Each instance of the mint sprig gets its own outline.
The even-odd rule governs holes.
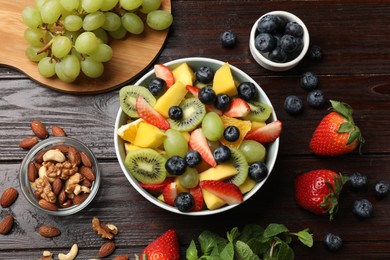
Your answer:
[[[272,223],[268,225],[265,229],[256,224],[246,225],[241,231],[236,227],[226,234],[226,239],[216,234],[209,231],[205,231],[200,234],[198,238],[200,252],[194,240],[192,240],[186,251],[186,256],[187,260],[239,260],[243,259],[248,260],[290,260],[294,259],[294,252],[290,246],[294,237],[307,247],[312,247],[313,243],[313,237],[308,228],[298,232],[290,232],[285,225]]]

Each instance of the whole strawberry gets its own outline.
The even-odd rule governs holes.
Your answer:
[[[298,176],[295,181],[295,198],[298,205],[311,212],[320,215],[329,213],[331,221],[338,209],[338,198],[343,186],[346,182],[348,178],[331,170],[323,169],[316,170],[310,171]]]
[[[330,100],[333,110],[321,120],[314,133],[310,142],[310,148],[313,153],[319,155],[336,156],[346,154],[351,152],[361,145],[364,141],[359,128],[355,124],[352,117],[353,109],[348,105],[341,102]]]
[[[176,231],[170,228],[169,230],[157,238],[145,248],[142,254],[140,259],[146,259],[153,260],[151,259],[168,260],[180,260],[179,243]]]

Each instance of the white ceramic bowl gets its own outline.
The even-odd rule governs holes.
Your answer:
[[[306,26],[302,21],[302,20],[293,14],[285,11],[272,11],[261,16],[254,24],[251,30],[250,34],[249,45],[250,51],[252,55],[256,62],[266,69],[273,71],[285,71],[290,69],[296,66],[303,59],[307,52],[309,47],[310,41],[309,33]],[[302,26],[304,32],[302,37],[303,41],[303,48],[300,54],[296,58],[292,60],[287,62],[281,63],[274,62],[268,59],[268,53],[263,53],[257,50],[255,46],[255,38],[257,34],[257,25],[260,20],[267,15],[275,15],[280,16],[285,18],[289,21],[293,21],[297,23]]]
[[[227,205],[215,210],[205,210],[193,212],[180,212],[177,208],[162,202],[141,187],[138,182],[126,168],[124,164],[126,153],[124,147],[124,142],[116,133],[117,129],[128,121],[128,116],[119,108],[116,118],[114,136],[115,150],[120,166],[127,179],[136,190],[149,201],[157,206],[174,213],[195,216],[209,215],[224,212],[241,204]],[[213,59],[200,57],[189,57],[168,62],[165,65],[172,69],[185,62],[195,71],[200,67],[206,65],[211,67],[215,71],[226,62]],[[279,138],[269,144],[267,150],[267,157],[265,162],[268,168],[269,173],[266,179],[259,183],[249,192],[244,195],[244,202],[254,195],[263,185],[272,171],[277,157],[279,146]],[[272,104],[263,90],[252,78],[242,71],[234,66],[230,65],[234,77],[238,82],[248,81],[254,83],[259,93],[259,101],[260,101],[272,107]],[[139,85],[146,86],[154,75],[154,70],[150,70],[134,84]],[[277,119],[274,109],[269,120],[269,122],[278,120]]]

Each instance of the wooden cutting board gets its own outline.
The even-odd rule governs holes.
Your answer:
[[[43,85],[56,90],[64,92],[77,94],[96,93],[106,92],[121,86],[130,81],[144,71],[155,59],[159,55],[168,34],[168,30],[160,31],[154,31],[145,26],[145,32],[141,35],[130,35],[122,40],[111,40],[110,45],[113,49],[113,59],[106,63],[104,75],[97,79],[92,79],[82,76],[72,83],[66,83],[61,81],[55,77],[47,79],[41,76],[38,71],[36,63],[30,61],[25,55],[25,51],[28,45],[23,36],[24,31],[27,27],[23,22],[21,16],[22,9],[27,6],[34,6],[34,0],[0,0],[0,66],[8,66],[16,69],[22,72],[35,81]],[[171,12],[171,4],[170,0],[162,0],[162,8]]]

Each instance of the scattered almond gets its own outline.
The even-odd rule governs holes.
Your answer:
[[[80,151],[81,160],[83,165],[87,167],[91,167],[90,168],[92,167],[92,163],[90,158],[86,153],[82,151],[81,153]]]
[[[71,146],[70,146],[68,150],[68,158],[71,163],[78,165],[81,163],[81,156],[78,150]]]
[[[129,257],[125,255],[121,255],[114,257],[113,260],[129,260]]]
[[[103,244],[99,250],[98,255],[98,257],[104,258],[110,255],[115,251],[116,247],[114,242],[107,242]]]
[[[49,238],[57,236],[61,234],[61,231],[57,228],[53,226],[47,225],[39,227],[39,233],[41,236]]]
[[[66,134],[64,130],[60,126],[54,125],[55,126],[51,126],[53,127],[51,128],[53,136],[57,137],[61,137],[66,136]]]
[[[43,208],[48,210],[55,211],[58,209],[56,205],[53,203],[51,203],[43,199],[42,199],[40,200],[39,201],[39,205]]]
[[[94,182],[96,178],[95,175],[94,171],[89,167],[82,166],[79,168],[79,172],[88,180],[92,182],[93,180]]]
[[[8,234],[11,231],[14,224],[14,219],[12,215],[7,215],[0,223],[0,234],[4,235]]]
[[[30,162],[28,165],[27,172],[28,179],[30,182],[34,182],[38,176],[38,171],[36,166],[34,162]]]
[[[3,208],[7,208],[11,206],[14,203],[18,196],[18,192],[16,189],[12,188],[7,188],[3,193],[0,199],[0,203]]]
[[[36,145],[39,141],[37,137],[33,136],[29,136],[31,137],[27,137],[19,142],[19,146],[24,149],[29,149]]]
[[[38,138],[44,139],[48,137],[49,135],[49,134],[44,124],[41,122],[37,120],[34,120],[31,124],[31,129]]]

